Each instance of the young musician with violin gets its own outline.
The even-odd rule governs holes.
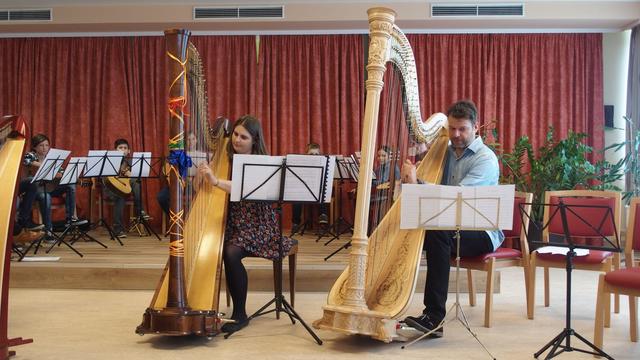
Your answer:
[[[497,157],[493,151],[483,143],[482,138],[478,136],[477,109],[474,103],[469,100],[462,100],[452,104],[447,113],[450,144],[447,151],[445,168],[441,184],[456,186],[479,186],[498,185],[499,169]],[[450,269],[450,257],[456,254],[455,231],[430,230],[425,233],[424,247],[426,254],[428,267],[424,297],[424,309],[421,315],[406,317],[404,321],[408,325],[426,333],[437,328],[444,318],[446,313],[445,304],[447,299]],[[501,230],[491,231],[460,231],[460,257],[477,256],[494,251],[499,247],[505,238]],[[402,166],[402,182],[407,183],[421,183],[417,178],[415,165],[408,160]],[[443,330],[441,326],[430,337],[443,337]]]
[[[246,270],[242,263],[242,259],[249,256],[261,257],[269,259],[280,259],[280,244],[282,240],[282,252],[286,255],[293,245],[293,240],[287,237],[281,237],[275,211],[268,202],[229,202],[223,253],[228,290],[233,301],[233,312],[231,318],[236,322],[223,324],[221,331],[226,332],[234,332],[243,328],[249,323],[246,311],[246,300],[248,288],[248,279]],[[233,160],[233,154],[267,154],[263,133],[259,120],[252,116],[246,115],[236,121],[232,130],[232,137],[227,149],[229,157]],[[230,193],[232,181],[217,178],[208,165],[204,163],[198,166],[199,173],[212,185]]]
[[[149,218],[142,206],[140,184],[139,179],[129,178],[130,174],[131,165],[127,157],[130,153],[130,148],[127,140],[120,138],[115,141],[114,146],[115,150],[122,152],[124,157],[119,170],[119,176],[113,177],[108,177],[104,179],[105,189],[105,193],[108,198],[113,201],[113,230],[115,235],[120,238],[126,237],[126,233],[123,224],[122,218],[126,199],[129,195],[133,196],[135,214],[144,218]]]
[[[50,149],[50,140],[45,134],[37,134],[31,138],[31,151],[25,154],[23,162],[28,176],[20,182],[20,192],[24,194],[19,213],[19,222],[25,227],[29,229],[36,229],[39,227],[31,222],[31,207],[35,199],[39,202],[47,240],[53,240],[52,233],[51,206],[51,197],[65,195],[65,202],[66,224],[78,222],[75,212],[76,185],[60,185],[57,183],[62,176],[61,172],[56,174],[54,182],[43,184],[30,183],[33,177],[44,160]]]

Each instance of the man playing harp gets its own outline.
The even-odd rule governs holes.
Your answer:
[[[473,102],[465,99],[452,104],[448,111],[448,131],[450,142],[446,156],[445,171],[442,178],[442,185],[463,186],[479,186],[498,185],[499,169],[497,158],[493,151],[483,143],[482,138],[478,136],[477,109]],[[406,324],[420,331],[427,332],[437,328],[444,318],[446,311],[445,304],[447,299],[450,269],[450,256],[455,256],[456,248],[454,236],[456,231],[426,231],[424,244],[428,268],[423,302],[425,307],[422,314],[418,316],[409,316],[404,319]],[[477,256],[491,252],[498,248],[504,239],[501,229],[490,231],[460,231],[460,257]],[[407,160],[403,166],[401,175],[403,183],[418,183],[415,166]],[[430,336],[442,337],[444,328],[440,327]]]

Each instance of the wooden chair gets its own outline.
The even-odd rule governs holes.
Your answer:
[[[485,312],[484,327],[491,328],[492,318],[493,290],[495,269],[504,268],[514,266],[520,266],[523,268],[525,284],[525,294],[529,293],[529,287],[528,283],[529,279],[529,251],[524,229],[528,226],[531,209],[531,203],[533,199],[533,193],[516,192],[514,199],[513,226],[511,230],[504,231],[505,239],[501,247],[490,253],[484,255],[473,257],[461,257],[460,267],[467,269],[469,300],[470,306],[476,306],[476,294],[472,274],[472,270],[477,270],[486,272]],[[523,207],[526,214],[523,219],[520,213],[520,204],[528,203],[530,204]],[[455,266],[455,259],[451,259],[452,266]]]
[[[640,297],[640,264],[634,264],[634,250],[640,251],[640,198],[635,197],[631,201],[628,216],[626,240],[624,254],[625,252],[625,269],[621,269],[613,271],[600,275],[597,296],[594,331],[594,344],[598,347],[602,349],[603,343],[603,327],[610,327],[610,294],[620,294],[629,296],[630,336],[631,342],[638,342],[638,326],[637,297]]]
[[[575,207],[570,209],[585,220],[592,219],[596,228],[603,221],[600,231],[610,239],[620,239],[621,207],[621,193],[612,191],[580,190],[567,190],[565,191],[549,191],[545,193],[544,204],[558,204],[560,199],[567,205],[607,206],[613,210],[613,222],[604,220],[606,210],[601,208],[583,208]],[[536,267],[544,267],[544,275],[545,307],[549,307],[549,268],[566,268],[566,256],[555,254],[542,254],[535,251],[531,253],[528,310],[528,319],[534,319]],[[574,269],[607,272],[620,267],[620,255],[609,251],[589,250],[589,255],[574,257],[573,261]],[[584,237],[586,241],[603,241],[590,225],[585,223],[569,212],[567,215],[570,234],[574,240]],[[557,206],[544,206],[543,224],[547,227],[542,230],[542,242],[549,242],[550,234],[556,234],[564,237],[564,231],[559,213],[549,223],[550,213],[556,212]],[[619,312],[619,297],[615,296],[615,312]]]
[[[296,271],[297,261],[298,245],[299,244],[295,243],[287,254],[288,258],[289,276],[290,303],[292,307],[295,307],[295,287]],[[273,263],[274,285],[274,289],[278,286],[277,279],[280,279],[282,275],[282,260],[274,260]],[[229,293],[227,284],[225,279],[226,304],[228,308],[231,304],[231,298]]]

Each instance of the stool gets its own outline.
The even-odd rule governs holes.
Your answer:
[[[295,287],[296,271],[297,259],[298,245],[297,243],[292,246],[290,250],[285,256],[288,256],[289,273],[290,301],[291,307],[295,307]],[[274,289],[276,286],[276,282],[278,277],[282,276],[282,268],[278,262],[282,260],[273,260],[274,280]],[[231,299],[230,295],[228,291],[227,281],[225,278],[225,282],[226,304],[228,308],[231,304]]]

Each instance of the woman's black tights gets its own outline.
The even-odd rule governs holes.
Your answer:
[[[242,321],[247,318],[246,307],[246,302],[248,287],[248,278],[246,270],[241,260],[251,254],[242,248],[235,245],[225,244],[223,252],[226,279],[227,283],[227,287],[233,302],[233,312],[231,318],[237,321]]]

